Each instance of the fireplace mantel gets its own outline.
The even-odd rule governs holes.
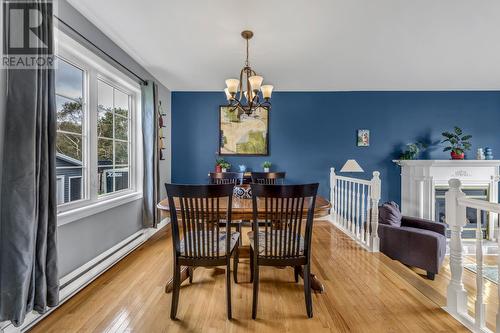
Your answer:
[[[488,201],[498,203],[498,188],[500,160],[394,160],[393,162],[401,166],[401,208],[404,215],[413,216],[433,220],[435,219],[435,193],[436,187],[447,187],[450,179],[455,178],[460,179],[464,187],[488,188]],[[490,219],[490,224],[494,223],[493,219]],[[491,239],[494,234],[489,234]],[[493,232],[492,227],[489,232]]]

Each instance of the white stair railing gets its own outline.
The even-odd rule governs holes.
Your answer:
[[[483,236],[481,227],[482,211],[488,212],[490,214],[500,214],[500,204],[469,198],[462,192],[460,179],[451,179],[449,183],[450,190],[445,194],[446,206],[445,219],[451,232],[450,247],[450,262],[451,278],[447,290],[447,301],[446,310],[475,332],[493,332],[485,326],[486,310],[484,299],[483,272]],[[474,316],[473,317],[468,314],[467,303],[467,292],[464,287],[462,278],[463,272],[463,255],[462,230],[466,223],[467,218],[465,213],[467,208],[477,209],[476,248],[476,295]],[[495,332],[500,333],[500,288],[497,287],[498,291],[497,299],[499,305],[496,310],[496,328]],[[500,256],[497,256],[497,261],[500,277]]]
[[[371,252],[379,252],[378,224],[378,206],[380,198],[381,184],[379,171],[373,172],[373,178],[368,180],[353,178],[336,175],[334,168],[331,168],[330,178],[331,188],[330,200],[332,205],[331,212],[331,218],[335,226],[351,237],[359,244]]]

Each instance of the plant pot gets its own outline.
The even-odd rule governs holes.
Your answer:
[[[220,165],[216,165],[215,168],[215,172],[218,173],[222,172],[222,169]]]
[[[454,160],[463,160],[465,156],[464,152],[463,152],[460,154],[455,153],[457,152],[451,151],[451,158]]]
[[[264,172],[270,172],[270,168],[264,168]]]
[[[227,169],[226,168],[222,168],[221,172],[222,171],[223,172],[227,172]]]

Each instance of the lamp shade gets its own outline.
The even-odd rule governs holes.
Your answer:
[[[248,78],[252,91],[256,91],[260,90],[263,80],[263,78],[264,77],[255,75]]]
[[[262,85],[261,88],[262,93],[264,98],[268,99],[271,98],[272,93],[273,89],[273,86],[271,85]]]
[[[364,172],[364,171],[358,163],[353,159],[348,159],[340,171],[341,172]]]
[[[225,81],[227,86],[228,90],[229,93],[233,94],[237,93],[239,84],[240,83],[238,79],[228,79]]]

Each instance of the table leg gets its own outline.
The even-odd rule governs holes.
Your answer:
[[[310,274],[311,278],[311,289],[315,292],[319,293],[323,293],[324,291],[324,287],[320,280],[317,278],[315,274],[312,273]],[[299,275],[302,279],[304,275],[303,267],[301,265],[299,268]]]

